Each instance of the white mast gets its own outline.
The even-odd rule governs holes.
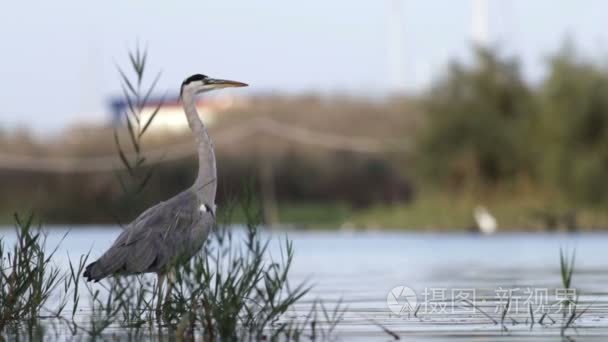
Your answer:
[[[487,0],[472,0],[472,13],[471,30],[472,40],[476,47],[487,47],[489,43],[489,34],[488,11],[488,4]]]
[[[405,64],[404,49],[403,18],[403,13],[402,0],[389,0],[391,1],[389,9],[389,38],[388,45],[389,71],[390,88],[392,93],[399,94],[405,92]]]

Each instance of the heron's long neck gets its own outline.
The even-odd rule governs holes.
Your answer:
[[[194,184],[193,189],[197,194],[200,199],[209,204],[214,204],[217,185],[216,162],[213,142],[199,116],[196,108],[195,93],[188,91],[184,91],[182,97],[185,113],[190,127],[194,134],[195,139],[197,143],[199,168],[198,175]]]

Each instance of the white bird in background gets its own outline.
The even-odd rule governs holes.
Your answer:
[[[475,207],[473,215],[476,222],[477,227],[481,233],[488,235],[492,234],[496,232],[498,226],[497,221],[493,215],[483,206]]]

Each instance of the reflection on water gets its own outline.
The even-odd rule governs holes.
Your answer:
[[[573,295],[562,291],[559,270],[559,248],[576,249],[576,266],[573,282],[581,309],[589,308],[576,322],[577,329],[570,332],[579,336],[608,336],[608,293],[604,287],[608,282],[608,262],[603,253],[608,243],[608,234],[558,235],[532,234],[511,234],[488,236],[460,234],[441,234],[374,232],[266,232],[280,238],[286,234],[293,240],[296,251],[291,276],[291,283],[306,281],[314,285],[309,295],[298,303],[290,316],[303,318],[308,312],[314,299],[320,297],[330,308],[341,299],[349,307],[337,328],[338,335],[347,340],[357,339],[365,340],[374,339],[385,341],[392,337],[381,330],[377,323],[401,336],[442,340],[447,336],[488,341],[518,336],[536,340],[553,339],[560,334],[560,321],[567,309],[558,307],[560,296]],[[98,257],[112,242],[119,232],[116,228],[89,227],[72,229],[56,254],[55,263],[66,268],[68,256],[74,259],[90,250],[92,259]],[[405,310],[398,316],[387,306],[387,296],[399,285],[415,291],[416,313]],[[54,246],[66,232],[64,228],[49,229],[48,246]],[[1,230],[5,242],[11,244],[14,238],[13,230]],[[511,305],[501,324],[495,324],[492,320],[500,321],[507,300]],[[541,324],[537,323],[544,313],[548,313]],[[406,303],[398,297],[397,304]],[[274,244],[272,250],[279,251]],[[535,317],[533,326],[531,317]]]

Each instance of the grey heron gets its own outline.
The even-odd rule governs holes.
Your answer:
[[[221,88],[232,87],[244,87],[248,84],[229,80],[215,79],[199,74],[187,78],[181,85],[180,95],[189,126],[194,134],[197,145],[199,168],[197,178],[192,186],[179,194],[146,210],[125,228],[106,252],[98,259],[87,266],[83,275],[89,281],[97,282],[107,277],[118,275],[128,275],[146,273],[156,273],[158,277],[157,308],[160,308],[162,288],[168,273],[175,262],[189,260],[201,249],[215,223],[215,200],[217,184],[216,162],[213,143],[197,112],[195,104],[197,94]],[[170,280],[167,292],[168,297],[171,285]]]

